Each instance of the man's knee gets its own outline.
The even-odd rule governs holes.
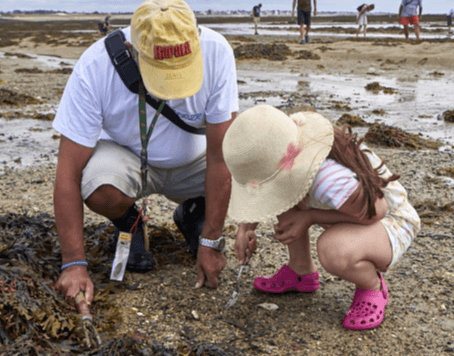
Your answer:
[[[135,201],[135,199],[128,196],[115,187],[111,185],[100,185],[85,201],[86,205],[92,210],[100,213],[104,215],[103,212],[107,209],[115,210],[117,209],[122,210],[131,206]]]

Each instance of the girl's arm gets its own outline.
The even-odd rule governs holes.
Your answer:
[[[355,191],[338,210],[307,209],[305,201],[300,202],[297,206],[278,216],[279,223],[275,227],[276,234],[273,237],[285,244],[289,244],[302,236],[312,225],[317,224],[323,227],[334,224],[343,223],[370,225],[375,223],[385,217],[387,210],[387,204],[385,198],[377,199],[375,203],[376,215],[370,219],[367,216],[367,204],[363,197],[364,192],[362,188],[358,187]]]
[[[328,210],[310,209],[306,211],[312,224],[317,224],[321,225],[325,224],[348,223],[352,223],[366,225],[371,225],[385,217],[387,210],[387,204],[385,198],[377,199],[375,205],[376,215],[369,219],[367,215],[367,204],[364,195],[364,191],[360,185],[355,191],[338,210]]]

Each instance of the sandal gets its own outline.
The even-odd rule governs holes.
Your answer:
[[[263,276],[257,277],[254,281],[254,287],[261,291],[273,293],[281,293],[289,291],[312,292],[318,289],[320,283],[318,271],[308,275],[298,275],[285,264],[273,277]]]
[[[383,320],[386,306],[389,299],[388,291],[384,280],[381,274],[377,273],[381,279],[382,291],[360,289],[356,289],[352,304],[348,313],[344,318],[343,325],[344,328],[354,330],[365,330],[374,328],[381,324]]]

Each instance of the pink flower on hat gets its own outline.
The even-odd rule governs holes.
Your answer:
[[[260,189],[261,185],[259,182],[255,181],[251,181],[247,183],[247,192],[250,194],[257,194],[258,190]]]
[[[284,155],[279,164],[279,168],[283,170],[291,170],[293,167],[295,159],[300,152],[302,151],[303,147],[301,144],[297,145],[292,144],[291,142],[288,146],[287,151]]]

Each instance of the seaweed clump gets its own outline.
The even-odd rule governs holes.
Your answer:
[[[241,45],[235,48],[234,51],[235,58],[240,59],[257,59],[280,60],[286,60],[288,56],[292,54],[292,52],[288,46],[284,44],[249,44],[245,45]]]
[[[112,223],[90,224],[83,229],[87,262],[90,266],[90,275],[97,292],[90,307],[95,327],[103,342],[97,347],[89,349],[84,341],[85,337],[81,315],[77,313],[75,306],[66,302],[63,295],[54,291],[53,287],[60,274],[61,254],[58,242],[55,219],[47,214],[32,216],[11,213],[0,217],[0,356],[50,355],[122,356],[137,355],[175,356],[186,355],[191,356],[202,355],[225,356],[244,355],[237,348],[207,344],[186,339],[176,348],[166,346],[147,335],[137,332],[119,333],[123,319],[121,311],[113,298],[114,293],[127,289],[136,289],[126,281],[114,282],[109,279],[115,248]],[[156,257],[156,265],[194,263],[194,256],[186,251],[187,244],[182,236],[175,235],[165,226],[151,226],[151,249]]]
[[[30,105],[43,104],[44,102],[33,97],[15,92],[10,90],[1,88],[0,91],[0,105],[8,105],[13,106],[26,105]]]
[[[341,126],[344,125],[348,125],[352,127],[362,127],[369,126],[369,124],[358,116],[347,114],[349,113],[344,113],[335,123]]]
[[[445,111],[443,114],[444,121],[452,123],[454,123],[454,110],[447,110],[449,111]]]
[[[378,82],[373,82],[366,85],[365,89],[369,91],[373,91],[375,93],[379,93],[377,92],[382,91],[386,94],[395,94],[396,92],[396,90],[395,89],[381,86]]]
[[[425,139],[417,135],[409,133],[399,128],[386,125],[382,123],[374,123],[369,128],[365,136],[367,141],[372,143],[389,147],[402,148],[409,148],[414,150],[425,149],[437,149],[441,146],[441,142]]]

